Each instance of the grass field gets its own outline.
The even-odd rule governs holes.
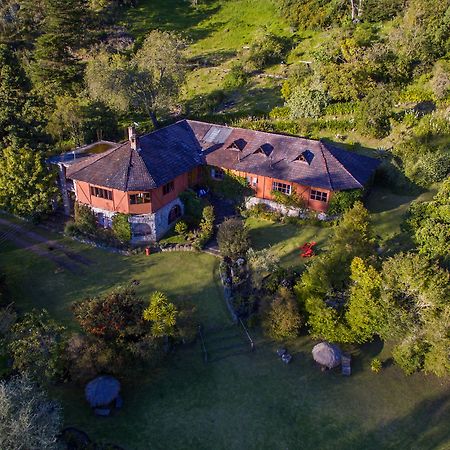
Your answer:
[[[295,357],[289,366],[282,364],[274,354],[276,346],[252,331],[257,342],[256,351],[228,357],[208,364],[204,364],[199,342],[179,349],[167,359],[162,367],[145,373],[137,372],[123,380],[124,408],[109,418],[95,418],[84,400],[82,387],[69,384],[53,387],[52,395],[62,400],[66,424],[86,430],[93,439],[119,444],[128,450],[155,449],[228,449],[400,449],[447,449],[449,443],[450,397],[449,382],[418,374],[408,378],[388,361],[380,375],[370,372],[370,359],[376,356],[386,360],[389,352],[380,343],[353,350],[353,375],[347,379],[336,373],[323,373],[313,365],[310,353],[313,342],[306,336],[286,344]],[[137,290],[145,299],[153,289],[163,289],[176,302],[186,297],[198,305],[199,318],[208,330],[213,327],[228,327],[230,323],[215,276],[218,260],[208,255],[192,253],[173,253],[126,257],[103,252],[70,241],[60,240],[67,246],[96,262],[90,269],[78,275],[56,271],[53,263],[8,244],[0,247],[0,270],[5,273],[12,296],[21,310],[46,307],[52,315],[70,327],[75,327],[70,310],[71,303],[88,295],[95,295],[118,284],[137,279],[141,282]],[[257,248],[270,244],[281,253],[283,263],[290,264],[296,261],[296,240],[325,239],[328,229],[306,227],[298,231],[288,227],[255,221],[250,224],[252,237]]]
[[[313,241],[317,242],[317,252],[325,245],[332,228],[307,225],[299,227],[289,224],[275,223],[264,219],[252,218],[248,218],[246,222],[253,248],[259,250],[263,248],[270,247],[274,253],[280,257],[281,264],[285,267],[303,267],[307,260],[300,257],[300,252],[299,247],[308,242]]]

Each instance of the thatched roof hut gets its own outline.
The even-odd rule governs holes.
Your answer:
[[[326,367],[330,369],[336,367],[341,364],[342,353],[339,347],[335,345],[325,342],[323,342],[316,345],[312,350],[312,354],[315,361],[321,365]]]
[[[95,378],[86,385],[85,390],[86,399],[93,408],[105,406],[109,405],[112,402],[118,397],[120,390],[120,384],[118,380],[111,376],[106,375]]]

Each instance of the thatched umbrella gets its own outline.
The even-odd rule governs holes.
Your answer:
[[[106,376],[100,376],[94,379],[87,384],[85,388],[85,394],[87,400],[93,408],[110,405],[109,404],[113,401],[118,397],[120,390],[120,384],[118,380],[111,376],[104,375]]]
[[[338,366],[341,362],[342,353],[339,347],[335,345],[325,342],[323,342],[316,345],[312,350],[313,358],[317,362],[321,365],[326,367],[330,369]]]

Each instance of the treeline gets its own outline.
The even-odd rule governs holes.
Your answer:
[[[152,31],[138,47],[126,29],[116,24],[125,7],[135,6],[136,1],[88,0],[13,0],[2,3],[0,10],[0,132],[0,207],[24,216],[39,216],[50,208],[52,198],[55,194],[53,177],[48,174],[44,161],[50,155],[101,139],[117,140],[122,138],[123,122],[128,123],[132,120],[158,125],[158,116],[165,115],[174,105],[185,75],[185,62],[182,52],[185,42],[176,35],[168,32]]]

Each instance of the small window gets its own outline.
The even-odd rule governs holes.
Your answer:
[[[273,186],[271,190],[276,191],[289,195],[291,194],[291,185],[283,183],[277,182],[273,182]]]
[[[108,200],[112,200],[112,191],[110,190],[105,189],[97,187],[91,186],[90,189],[91,196],[94,196],[99,198],[103,198]]]
[[[172,181],[163,186],[163,195],[166,195],[173,191],[175,187],[174,186],[174,181]]]
[[[247,176],[246,179],[249,185],[253,186],[253,187],[257,186],[258,181],[257,177],[255,177]]]
[[[327,202],[328,194],[327,192],[320,191],[311,189],[310,198],[310,199],[315,200],[321,201],[323,202]]]
[[[151,196],[150,192],[142,192],[144,193],[132,194],[130,196],[130,204],[139,204],[150,203],[151,201]]]
[[[212,178],[213,178],[217,180],[223,180],[224,178],[225,173],[222,169],[218,168],[212,168],[211,170],[211,174]]]
[[[174,205],[170,211],[169,214],[168,219],[168,223],[169,225],[175,221],[180,217],[181,217],[182,213],[181,207],[178,205]]]

